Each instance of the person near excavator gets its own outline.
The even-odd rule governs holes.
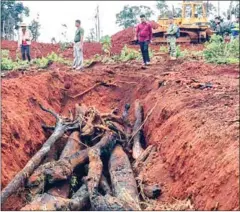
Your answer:
[[[81,22],[80,20],[76,20],[75,23],[75,25],[77,29],[75,33],[74,41],[74,45],[73,49],[74,51],[74,55],[73,68],[77,70],[82,70],[83,66],[83,42],[84,30],[81,26]]]
[[[151,44],[152,36],[152,28],[151,24],[146,21],[146,19],[145,15],[142,15],[140,16],[141,22],[138,26],[137,24],[136,31],[135,40],[137,40],[141,50],[143,61],[144,65],[150,65],[149,48],[148,49],[150,42]]]
[[[170,60],[176,60],[176,41],[177,37],[178,29],[177,25],[174,24],[174,21],[173,16],[170,16],[169,19],[169,24],[167,32],[166,31],[165,36],[167,36],[167,41],[169,44]]]
[[[232,29],[231,30],[232,35],[232,39],[239,38],[239,16],[238,18],[237,16],[236,21],[233,25]]]
[[[220,19],[219,17],[215,17],[215,26],[214,30],[217,36],[218,35],[219,35],[223,37],[224,35],[224,29],[223,24]]]
[[[31,61],[30,50],[31,42],[33,37],[31,32],[28,28],[27,30],[27,25],[24,23],[23,22],[20,26],[19,34],[18,39],[18,50],[21,50],[22,60],[26,61],[26,55],[29,63]]]

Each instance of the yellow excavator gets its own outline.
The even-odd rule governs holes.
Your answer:
[[[183,0],[182,5],[182,17],[178,18],[174,18],[174,23],[179,26],[180,32],[180,36],[177,40],[177,43],[200,43],[205,41],[209,39],[213,32],[210,27],[210,24],[208,20],[206,12],[206,8],[204,6],[203,1],[185,1]],[[158,44],[167,42],[166,38],[164,34],[166,33],[168,26],[168,18],[159,18],[157,22],[158,26],[153,28],[153,44]]]

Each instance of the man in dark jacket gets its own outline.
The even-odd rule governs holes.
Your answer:
[[[138,40],[138,42],[140,46],[143,59],[144,65],[148,65],[150,64],[150,60],[148,47],[150,42],[151,42],[152,38],[152,27],[150,23],[147,23],[145,16],[146,15],[142,15],[140,16],[141,20],[141,23],[137,26],[136,31],[136,35],[135,40]]]

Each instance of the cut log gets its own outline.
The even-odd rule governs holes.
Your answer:
[[[120,211],[127,210],[133,210],[133,209],[128,203],[121,200],[108,194],[104,196],[103,196],[98,192],[98,188],[102,174],[103,165],[101,160],[100,157],[100,150],[98,149],[93,148],[89,150],[89,170],[87,178],[87,183],[90,200],[91,206],[91,210],[104,211],[111,211],[116,210]]]
[[[84,208],[90,204],[89,197],[88,188],[87,190],[87,185],[85,184],[83,184],[77,192],[73,195],[71,199],[74,201],[72,201],[71,210],[80,210]]]
[[[20,187],[24,185],[25,181],[33,172],[40,164],[49,151],[53,145],[59,138],[63,136],[66,131],[73,127],[76,123],[70,122],[66,122],[66,119],[64,119],[54,112],[50,110],[46,109],[41,105],[40,104],[41,109],[49,113],[55,117],[57,122],[54,131],[47,141],[44,143],[42,147],[25,166],[12,180],[3,190],[1,194],[1,204],[3,204],[8,197],[12,194]]]
[[[139,101],[137,100],[136,99],[135,106],[135,114],[136,120],[133,129],[133,135],[134,133],[133,142],[133,150],[132,155],[134,159],[136,159],[141,155],[144,150],[142,147],[141,143],[142,129],[139,130],[140,126],[141,127],[143,120],[143,108]]]
[[[78,151],[84,149],[84,147],[80,142],[80,135],[78,131],[74,131],[70,136],[66,145],[61,154],[60,159],[65,158],[63,157],[68,157],[72,155]],[[69,178],[66,182],[62,182],[62,183],[60,186],[54,187],[47,192],[47,193],[52,195],[54,196],[58,196],[63,198],[67,198],[69,196],[70,188],[70,182]]]
[[[131,142],[128,141],[130,141],[130,137],[132,133],[132,127],[129,120],[129,114],[130,104],[126,104],[124,108],[124,110],[122,116],[124,122],[123,127],[124,125],[124,129],[126,140],[126,142],[122,145],[128,156],[131,157],[132,153],[132,146]]]
[[[60,156],[60,159],[65,157],[70,156],[78,151],[83,148],[84,148],[83,145],[80,144],[79,137],[79,132],[76,131],[71,134],[66,145],[65,146]],[[31,177],[30,177],[27,184],[28,188],[30,188],[31,197],[34,198],[35,195],[43,192],[45,187],[45,182],[44,178],[39,178],[37,181]],[[67,198],[69,194],[70,188],[69,179],[67,180],[62,182],[61,184],[54,187],[49,190],[48,193],[54,196],[59,196],[63,198]],[[33,181],[34,183],[31,182]]]
[[[102,174],[103,166],[102,162],[100,158],[100,149],[98,148],[91,148],[88,153],[89,161],[89,169],[87,179],[88,193],[89,191],[90,199],[90,200],[92,204],[91,198],[92,194],[94,194],[97,190],[98,192],[98,188]]]
[[[86,149],[79,151],[71,156],[70,157],[66,157],[57,161],[53,161],[55,162],[45,164],[39,167],[32,175],[29,180],[31,184],[39,183],[37,182],[41,179],[45,181],[47,180],[50,184],[51,184],[55,182],[63,180],[67,180],[71,175],[75,167],[79,165],[83,165],[84,163],[88,162],[88,151],[89,150]],[[103,152],[111,152],[111,151],[114,147],[116,143],[116,139],[114,134],[110,133],[106,133],[100,141],[95,145],[94,144],[94,148],[99,148]]]
[[[55,161],[58,160],[57,155],[57,148],[55,144],[51,147],[51,149],[50,150],[43,161],[43,164],[49,162]]]
[[[151,145],[147,147],[133,164],[133,170],[136,176],[141,172],[143,167],[146,160],[149,156],[151,154],[155,152],[156,148],[154,145]]]
[[[62,152],[60,156],[60,160],[66,157],[69,157],[80,150],[84,149],[84,147],[80,141],[80,136],[79,132],[75,131],[70,136],[67,143]],[[59,196],[64,198],[68,197],[69,191],[70,191],[70,187],[69,183],[70,179],[67,179],[65,183],[64,181],[63,184],[57,187],[55,187],[49,190],[48,193],[53,195],[55,196]],[[38,189],[37,190],[41,191],[44,188],[45,184],[45,179],[44,177],[36,179],[34,175],[33,175],[29,178],[28,182],[28,186],[30,187],[35,186],[34,190],[36,190],[36,187],[39,187]],[[87,108],[83,105],[81,106],[77,104],[75,106],[75,119],[79,121],[79,125],[81,126],[83,121],[83,117],[87,110]],[[39,188],[43,187],[42,189]]]
[[[72,211],[81,210],[86,207],[89,203],[89,195],[87,189],[87,187],[84,183],[80,188],[73,196],[71,199],[61,198],[63,197],[57,197],[53,195],[46,193],[43,194],[34,199],[34,201],[22,208],[21,211],[33,210],[40,211],[54,211],[58,210],[65,211]]]
[[[38,210],[36,209],[40,210],[44,205],[47,207],[43,207],[47,210],[57,210],[64,209],[68,210],[71,209],[72,205],[76,205],[73,207],[77,207],[75,201],[76,201],[65,199],[69,197],[70,189],[70,181],[69,179],[67,180],[62,182],[58,184],[54,187],[50,189],[47,193],[36,197],[31,203],[25,206],[22,210],[33,209]],[[80,142],[80,135],[78,131],[74,131],[70,136],[66,145],[61,154],[60,159],[70,156],[75,153],[81,149],[85,148],[84,147]],[[81,199],[79,200],[83,203],[81,207],[83,207],[88,201],[88,194],[87,196],[87,201],[86,198]],[[80,188],[77,193],[83,191]],[[75,194],[72,199],[73,199],[78,196]],[[85,197],[84,194],[79,196],[81,197]],[[32,179],[30,177],[29,181],[31,182]]]
[[[115,134],[114,134],[110,132],[106,132],[106,133],[102,138],[97,144],[93,146],[93,148],[97,148],[101,150],[101,152],[107,152],[107,153],[111,152],[114,147],[116,144],[116,138]],[[69,161],[73,168],[74,168],[79,165],[83,164],[86,162],[88,162],[88,150],[83,150],[76,153],[70,157],[64,158]]]
[[[137,185],[131,166],[130,162],[127,155],[126,154],[123,150],[123,148],[119,145],[117,145],[114,149],[109,160],[109,170],[111,181],[113,191],[113,195],[124,202],[126,202],[131,205],[134,210],[140,210],[138,195]]]

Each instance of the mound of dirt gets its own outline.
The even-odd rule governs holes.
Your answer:
[[[73,58],[73,51],[72,47],[70,47],[62,51],[59,44],[52,44],[44,43],[32,42],[31,49],[31,54],[32,58],[38,58],[45,57],[53,52],[57,54],[62,55],[64,58],[72,60]],[[88,59],[92,57],[96,54],[102,54],[101,44],[99,43],[91,43],[85,42],[83,47],[84,51],[84,56],[87,60]],[[2,40],[1,43],[1,48],[4,50],[9,50],[10,56],[14,61],[16,59],[17,49],[17,43],[16,41],[12,41]],[[21,59],[20,53],[18,55]]]
[[[238,83],[239,75],[238,66],[215,66],[198,62],[176,61],[172,62],[161,60],[146,70],[142,70],[137,64],[102,65],[98,64],[82,73],[74,72],[48,70],[45,72],[22,76],[15,78],[7,78],[2,80],[2,180],[2,187],[6,186],[16,173],[21,170],[28,161],[46,140],[46,136],[41,128],[41,122],[52,125],[54,120],[38,108],[38,101],[46,107],[67,116],[68,108],[74,108],[75,103],[83,102],[87,105],[94,105],[103,112],[110,112],[109,109],[123,108],[126,103],[133,104],[136,99],[140,99],[144,107],[145,118],[149,112],[156,104],[156,108],[148,118],[144,126],[144,132],[148,144],[157,144],[159,153],[152,155],[152,160],[146,165],[142,173],[143,181],[160,185],[164,194],[158,199],[153,209],[158,210],[162,203],[171,203],[173,198],[182,199],[190,198],[196,210],[209,210],[218,208],[220,210],[239,210],[239,90]],[[99,80],[111,81],[117,84],[115,88],[99,86],[79,99],[69,99],[68,95],[73,96],[91,87]],[[2,209],[8,210],[19,209],[25,204],[22,198],[16,194],[7,201]],[[210,82],[213,87],[200,89],[202,84]],[[132,106],[129,114],[134,114]],[[130,117],[132,124],[135,118]],[[67,84],[68,90],[63,89]]]
[[[130,41],[134,39],[135,32],[135,28],[134,27],[130,27],[130,28],[125,29],[115,34],[111,37],[112,41],[112,47],[111,52],[114,54],[119,54],[124,46],[124,45],[129,43]]]

